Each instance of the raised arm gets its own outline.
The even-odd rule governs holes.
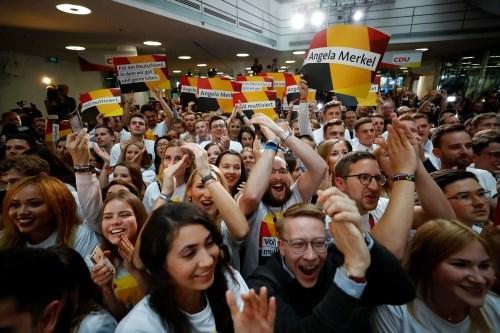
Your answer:
[[[414,201],[415,182],[410,180],[399,180],[394,182],[392,187],[391,198],[387,207],[380,221],[373,227],[372,232],[373,237],[377,240],[399,259],[403,258],[413,221]],[[395,176],[402,175],[415,175],[417,166],[417,154],[410,141],[411,134],[405,125],[399,123],[397,119],[393,119],[393,125],[388,125],[388,130],[389,134],[387,142],[389,155],[391,166]]]
[[[129,124],[130,116],[132,112],[133,107],[134,93],[132,92],[123,95],[124,101],[123,112],[122,116],[121,121],[123,125],[127,125]]]
[[[272,164],[277,152],[277,145],[279,138],[265,126],[261,126],[261,132],[267,137],[269,144],[265,146],[264,150],[258,159],[247,181],[243,192],[238,201],[239,208],[246,217],[252,214],[256,211],[267,188],[271,178]],[[274,145],[276,149],[272,149]]]
[[[300,102],[298,116],[299,131],[300,135],[308,135],[313,137],[312,129],[310,121],[309,112],[309,105],[307,101],[308,88],[306,80],[301,80],[299,84],[300,98]]]
[[[237,241],[242,240],[247,236],[249,229],[248,223],[245,217],[232,197],[229,193],[218,180],[213,181],[208,181],[205,185],[209,192],[218,210],[228,229],[232,239]],[[197,172],[202,179],[211,173],[210,166],[208,159],[207,152],[196,144],[192,143],[187,143],[182,146],[193,152],[195,159],[195,163]]]
[[[325,162],[320,155],[305,143],[280,127],[269,118],[262,114],[257,114],[251,119],[252,123],[267,127],[272,131],[274,135],[280,137],[293,153],[304,163],[306,170],[297,180],[297,185],[301,196],[304,202],[307,202],[311,200],[312,196],[318,188],[324,177],[327,167]]]
[[[414,215],[413,228],[417,228],[424,223],[431,219],[439,218],[450,219],[456,219],[456,216],[449,202],[444,193],[426,170],[421,160],[419,160],[416,171],[416,178],[415,182],[416,190],[421,205],[414,208]]]
[[[165,101],[161,95],[161,91],[157,88],[153,90],[155,97],[158,101],[159,101],[161,106],[164,111],[165,119],[164,121],[167,126],[167,128],[173,128],[173,126],[175,118],[178,118],[178,116],[170,107]]]
[[[66,147],[72,158],[75,170],[76,181],[78,197],[87,225],[98,234],[102,233],[100,214],[102,206],[102,196],[100,187],[96,175],[84,169],[89,166],[90,155],[88,145],[87,129],[85,128],[79,132],[70,134],[67,138]]]

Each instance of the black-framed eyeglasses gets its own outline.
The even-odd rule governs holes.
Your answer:
[[[312,248],[317,254],[321,254],[326,252],[327,248],[327,239],[322,237],[320,238],[315,238],[309,241],[304,239],[297,239],[287,240],[282,238],[281,240],[285,242],[291,248],[293,253],[297,255],[301,255],[306,252],[310,243]]]
[[[342,178],[356,177],[362,185],[369,185],[373,179],[374,179],[377,184],[381,186],[385,184],[386,184],[386,178],[385,176],[381,174],[377,175],[372,175],[364,173],[360,173],[362,174],[354,174],[345,176]]]
[[[449,197],[446,199],[459,200],[470,203],[472,202],[474,197],[475,197],[483,201],[491,199],[490,198],[491,191],[482,189],[480,189],[475,192],[461,192],[455,195],[456,196]]]

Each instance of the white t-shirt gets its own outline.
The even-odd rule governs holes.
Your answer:
[[[465,320],[459,323],[452,323],[438,316],[427,307],[424,302],[417,298],[413,303],[414,311],[417,318],[409,313],[407,304],[399,306],[387,305],[378,306],[372,316],[372,328],[374,332],[393,333],[397,333],[401,332],[408,333],[468,333],[470,328],[470,318],[466,316]],[[500,325],[500,298],[491,293],[486,296],[485,303],[481,310],[492,328],[492,332],[497,332]]]
[[[486,190],[491,191],[491,197],[493,197],[497,194],[496,181],[489,171],[481,169],[471,167],[467,167],[466,170],[467,171],[474,173],[478,181],[482,188]]]
[[[233,150],[239,153],[241,152],[243,148],[240,142],[231,140],[230,142],[229,149],[232,150]],[[200,143],[199,146],[204,149],[206,145],[207,145],[213,141],[204,141]]]
[[[282,206],[278,207],[268,206],[261,201],[256,211],[248,219],[250,230],[245,241],[245,253],[243,261],[243,266],[241,271],[244,277],[248,277],[257,267],[274,254],[278,252],[278,236],[275,227],[275,223],[281,219],[286,209],[294,204],[303,202],[298,187],[295,182],[291,189],[291,196]]]
[[[101,240],[97,233],[91,229],[85,224],[77,225],[77,228],[74,242],[71,247],[76,251],[84,258],[90,255],[96,246],[100,244]],[[32,244],[26,243],[26,247],[37,248],[49,248],[55,246],[57,241],[57,233],[55,230],[48,238],[41,242],[37,244]]]
[[[92,312],[86,315],[81,322],[76,333],[114,333],[117,325],[117,321],[115,319],[107,310],[101,309],[102,310]]]
[[[145,296],[128,314],[119,324],[115,333],[167,333],[170,331],[163,325],[159,315],[149,306],[149,296]],[[215,321],[209,302],[207,300],[207,305],[201,312],[193,314],[185,313],[191,325],[191,332],[202,333],[211,333],[216,332]],[[232,292],[240,309],[244,306],[240,295],[248,293],[248,288],[245,282],[241,276],[236,270],[231,270],[234,276],[237,284],[233,281],[228,272],[225,273],[228,286],[228,290]],[[164,296],[169,298],[169,295]]]
[[[157,181],[154,181],[148,185],[144,194],[143,200],[143,204],[148,214],[151,214],[155,202],[158,198],[161,192],[161,190]],[[184,200],[185,193],[186,189],[186,184],[184,183],[176,188],[172,195],[171,200],[175,202],[180,202]]]

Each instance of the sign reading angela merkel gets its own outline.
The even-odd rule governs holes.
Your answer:
[[[307,54],[304,60],[302,72],[309,86],[316,89],[326,90],[357,97],[365,98],[370,90],[371,83],[391,36],[379,30],[370,27],[359,25],[336,25],[321,31],[314,36]]]
[[[199,78],[198,83],[197,102],[198,110],[203,112],[212,111],[216,111],[220,109],[225,113],[231,113],[232,109],[234,105],[233,100],[233,94],[241,91],[241,83],[219,78]]]
[[[113,62],[118,73],[118,79],[122,93],[148,91],[157,88],[171,89],[166,63],[166,57],[161,55],[144,55],[146,56],[122,57],[113,58]]]

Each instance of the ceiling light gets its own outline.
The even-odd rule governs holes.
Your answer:
[[[280,73],[282,73],[286,71],[282,69],[281,69],[277,71]]]
[[[215,74],[220,75],[224,75],[224,72],[218,72]]]
[[[162,43],[157,41],[144,41],[143,44],[149,46],[158,46],[162,45]]]
[[[180,70],[173,70],[172,73],[176,73],[177,74],[183,72]]]
[[[293,15],[291,19],[292,27],[295,29],[301,29],[304,27],[305,23],[305,17],[303,14],[297,13]]]
[[[462,57],[462,59],[473,59],[476,57],[472,56],[465,56],[467,57]]]
[[[247,71],[252,69],[250,68],[252,67],[245,67],[245,71],[246,69]]]
[[[352,16],[352,19],[357,22],[361,20],[364,16],[364,15],[363,11],[359,10],[356,10]]]
[[[237,53],[236,56],[239,57],[247,57],[250,55],[247,53]]]
[[[302,55],[306,53],[307,52],[302,50],[300,51],[294,51],[293,54],[296,55]]]
[[[191,59],[191,56],[178,56],[178,59],[183,60],[187,60]]]
[[[45,76],[45,77],[42,78],[42,83],[47,85],[51,84],[52,81],[51,78]]]
[[[290,64],[295,63],[295,60],[286,60],[285,63]]]
[[[71,50],[78,51],[82,51],[86,49],[85,47],[81,46],[71,45],[65,46],[66,49]]]
[[[324,21],[325,17],[324,13],[320,11],[317,11],[313,13],[311,17],[311,24],[314,26],[318,27],[322,25]]]
[[[91,11],[89,8],[82,6],[70,4],[60,4],[55,7],[59,10],[66,13],[78,15],[87,15],[91,13]]]
[[[281,66],[280,69],[286,69],[288,67],[284,66]]]
[[[428,48],[417,48],[414,50],[419,51],[425,52],[428,51]]]
[[[207,65],[208,64],[201,63],[196,65],[198,66],[196,67],[206,67]]]
[[[401,70],[406,70],[408,68],[406,67],[400,67]]]

